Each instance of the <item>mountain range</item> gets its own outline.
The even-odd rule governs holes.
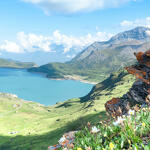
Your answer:
[[[150,47],[150,28],[142,27],[135,27],[137,28],[123,32],[120,33],[112,37],[110,40],[102,42],[96,42],[92,44],[85,49],[81,52],[74,58],[70,61],[65,63],[51,63],[37,67],[30,68],[29,71],[34,72],[40,72],[45,73],[48,78],[59,78],[64,79],[69,78],[76,79],[76,75],[77,77],[85,80],[94,81],[101,81],[108,77],[110,73],[117,71],[117,70],[122,68],[127,65],[135,62],[135,58],[133,54],[135,52],[148,50]]]

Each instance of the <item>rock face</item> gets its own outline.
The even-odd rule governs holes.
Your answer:
[[[136,76],[137,80],[133,85],[129,91],[129,92],[124,95],[120,98],[114,98],[106,103],[105,106],[107,112],[113,117],[120,116],[127,113],[127,112],[130,108],[131,107],[137,104],[145,105],[150,103],[150,65],[150,50],[149,50],[144,53],[143,52],[139,52],[134,54],[135,55],[138,62],[137,64],[129,67],[124,68],[128,71],[128,73],[132,74]]]

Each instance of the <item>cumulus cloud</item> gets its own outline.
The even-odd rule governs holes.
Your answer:
[[[72,50],[81,50],[85,47],[91,44],[96,41],[103,41],[108,40],[111,36],[112,38],[112,34],[104,32],[98,32],[94,34],[88,34],[84,36],[79,37],[64,35],[66,34],[61,34],[59,30],[55,30],[51,36],[36,35],[36,34],[31,33],[27,34],[23,32],[19,32],[17,35],[16,40],[17,38],[17,42],[7,41],[3,41],[5,42],[1,45],[0,46],[0,51],[4,51],[17,53],[28,52],[42,51],[47,52],[57,52],[57,49],[53,49],[52,47],[54,47],[51,45],[55,45],[62,46],[62,53],[66,53]]]
[[[66,55],[66,57],[71,59],[75,57],[77,55],[74,54],[72,55]]]
[[[147,29],[146,34],[150,36],[150,30],[148,30]]]
[[[70,14],[80,12],[92,11],[94,10],[108,8],[117,7],[128,2],[133,1],[135,2],[137,0],[22,0],[22,1],[34,4],[43,9],[45,13],[57,13]]]
[[[54,31],[53,35],[51,39],[52,39],[52,43],[54,43],[58,45],[63,45],[64,47],[64,53],[68,52],[68,50],[69,52],[71,48],[77,49],[81,49],[90,44],[91,44],[96,41],[104,41],[109,39],[109,38],[113,35],[108,33],[102,32],[98,32],[94,35],[90,34],[84,35],[86,36],[77,37],[69,36],[62,34],[57,30],[55,31]]]
[[[51,41],[50,37],[45,37],[41,35],[37,35],[32,33],[26,34],[23,32],[19,32],[17,35],[17,39],[19,42],[20,47],[25,50],[28,51],[33,52],[38,50],[42,50],[46,52],[47,52],[51,51],[50,46],[51,42],[49,41]]]
[[[148,18],[141,19],[137,19],[132,21],[126,20],[125,20],[120,23],[121,27],[128,28],[133,28],[138,26],[142,26],[149,27],[150,29],[150,17],[146,17]]]
[[[21,50],[19,45],[18,45],[14,42],[8,41],[6,39],[2,45],[0,45],[0,50],[3,50],[9,52],[19,53],[23,51]]]

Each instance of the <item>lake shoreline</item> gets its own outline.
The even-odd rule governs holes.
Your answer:
[[[0,67],[1,68],[13,69],[17,69],[26,70],[31,73],[42,75],[42,76],[52,80],[58,80],[56,81],[63,80],[71,80],[80,81],[80,82],[94,85],[98,84],[100,82],[89,81],[82,78],[84,77],[77,75],[67,75],[63,77],[65,78],[51,78],[47,77],[47,74],[45,73],[38,72],[28,71],[29,68],[24,68],[10,67]]]
[[[48,79],[55,80],[68,80],[81,81],[79,82],[90,84],[95,85],[99,82],[94,82],[83,79],[81,79],[83,78],[79,76],[75,76],[67,75],[68,76],[64,76],[64,78],[50,78]]]
[[[53,78],[47,77],[47,74],[46,73],[36,72],[26,70],[29,72],[41,75],[44,77],[49,78],[47,79],[59,81],[60,79],[60,81],[65,80],[70,80],[79,81],[83,83],[95,85],[99,83],[100,82],[94,82],[83,79],[83,77],[82,76],[74,75],[67,75],[62,78]]]

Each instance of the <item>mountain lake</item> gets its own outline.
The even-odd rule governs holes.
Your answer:
[[[52,105],[57,103],[58,102],[64,101],[72,98],[76,98],[84,96],[92,89],[93,85],[91,84],[83,83],[79,81],[71,80],[51,80],[39,74],[33,73],[28,72],[26,69],[20,69],[4,68],[0,68],[0,92],[5,93],[9,93],[17,95],[18,97],[23,99],[26,100],[37,102],[46,105]]]

